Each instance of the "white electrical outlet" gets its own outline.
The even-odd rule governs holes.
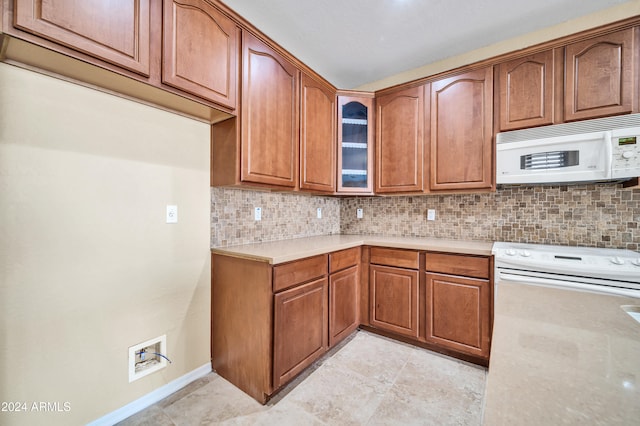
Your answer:
[[[262,211],[261,207],[255,207],[254,214],[255,221],[261,221],[262,215]]]
[[[433,221],[435,220],[436,212],[434,209],[428,209],[427,212],[427,220],[429,221]]]
[[[322,218],[322,210],[321,208],[317,208],[317,218],[320,219]]]
[[[358,208],[357,211],[357,217],[358,219],[362,219],[363,217],[363,210],[362,208]]]
[[[177,223],[178,221],[178,210],[176,205],[167,205],[166,208],[166,223],[170,224],[171,223]]]
[[[166,352],[166,334],[149,340],[133,346],[129,347],[128,367],[129,383],[166,367],[167,366]]]

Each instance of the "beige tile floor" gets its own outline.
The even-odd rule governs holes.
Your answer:
[[[264,407],[216,374],[212,373],[141,412],[123,421],[122,425],[293,425],[480,425],[487,369],[362,331],[360,331],[345,343],[338,346],[284,389]]]

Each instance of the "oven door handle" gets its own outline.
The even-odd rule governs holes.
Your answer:
[[[636,298],[640,298],[640,290],[627,289],[618,287],[604,286],[553,279],[548,279],[533,277],[525,277],[518,275],[511,274],[503,272],[499,272],[499,280],[509,281],[514,283],[536,285],[559,288],[563,288],[609,294]]]

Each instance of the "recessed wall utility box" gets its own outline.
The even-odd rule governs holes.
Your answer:
[[[166,335],[161,336],[130,347],[129,346],[128,368],[129,382],[132,382],[140,378],[166,367],[167,363],[166,359],[158,354],[166,354]]]

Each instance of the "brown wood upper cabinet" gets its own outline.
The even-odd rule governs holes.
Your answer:
[[[140,0],[133,2],[129,0],[114,0],[107,2],[100,0],[70,0],[57,2],[40,0],[15,0],[14,24],[17,28],[71,48],[145,76],[150,75],[150,0]]]
[[[584,40],[499,64],[496,68],[496,92],[499,97],[497,110],[498,126],[497,131],[503,131],[630,113],[639,111],[638,100],[639,56],[639,29],[635,27]]]
[[[237,77],[238,31],[236,24],[205,0],[163,0],[163,42],[162,79],[164,83],[198,96],[234,109],[236,105]]]
[[[530,127],[554,124],[556,89],[562,89],[562,49],[552,49],[500,64],[496,70],[496,79],[499,93],[497,101],[498,107],[499,131],[505,131]],[[556,82],[559,76],[560,81]],[[560,91],[558,96],[562,96]]]
[[[492,120],[493,102],[493,67],[489,67],[436,81],[431,84],[431,133],[430,190],[435,191],[468,190],[490,190],[495,188],[493,168]]]
[[[299,82],[299,70],[274,50],[248,32],[243,32],[241,131],[241,181],[295,188],[298,178],[299,110],[298,88]]]
[[[298,186],[299,150],[299,70],[276,51],[248,32],[242,32],[242,92],[240,113],[237,117],[212,125],[212,171],[211,182],[212,186],[240,186],[263,187],[282,189],[294,189]]]
[[[638,81],[639,55],[638,26],[602,36],[570,44],[566,48],[566,67],[565,120],[570,121],[612,115],[628,113],[638,111]]]
[[[302,73],[301,82],[300,149],[300,189],[333,193],[336,189],[336,90],[310,77],[306,73]]]
[[[376,166],[375,193],[422,192],[424,188],[423,168],[424,158],[423,152],[424,148],[424,85],[381,96],[376,99]]]

